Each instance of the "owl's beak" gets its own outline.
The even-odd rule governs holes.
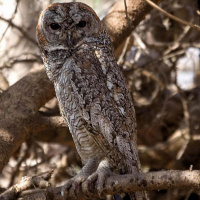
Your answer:
[[[71,36],[71,32],[68,32],[67,35],[67,43],[68,47],[71,47],[72,45]]]

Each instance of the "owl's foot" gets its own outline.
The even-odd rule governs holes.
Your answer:
[[[100,163],[100,164],[96,172],[95,172],[87,178],[86,183],[87,184],[85,184],[87,188],[85,188],[85,191],[89,194],[91,194],[92,187],[95,185],[98,192],[100,198],[103,198],[103,191],[106,180],[109,176],[113,175],[113,173],[110,169],[109,167],[105,166],[105,165]]]
[[[72,194],[75,200],[76,198],[77,200],[77,195],[79,192],[81,188],[81,184],[89,177],[82,174],[78,174],[78,175],[70,179],[62,188],[63,195],[64,194],[69,193],[69,191],[72,187]]]
[[[69,180],[62,188],[62,196],[64,196],[67,192],[68,194],[70,189],[75,200],[76,198],[77,200],[77,195],[79,192],[81,188],[81,184],[95,171],[96,171],[99,161],[95,159],[89,159],[88,161],[82,169],[79,174]],[[72,187],[72,191],[71,189]]]
[[[99,163],[98,167],[95,172],[93,171],[96,167],[98,162],[96,160],[92,159],[86,163],[86,164],[78,175],[71,179],[63,186],[62,191],[62,193],[63,197],[66,193],[72,192],[72,197],[73,195],[74,199],[77,199],[77,195],[81,189],[89,196],[90,196],[95,185],[98,192],[100,198],[103,198],[103,191],[106,180],[109,176],[113,175],[113,173],[110,169],[109,164],[107,160],[104,160]],[[84,183],[82,187],[82,184],[84,182],[86,183]]]

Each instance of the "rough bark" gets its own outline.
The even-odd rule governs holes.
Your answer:
[[[127,15],[126,12],[125,6],[124,4],[124,0],[119,0],[111,9],[108,14],[107,14],[103,20],[103,22],[110,36],[114,46],[116,48],[124,41],[137,26],[145,17],[147,13],[149,13],[152,9],[152,7],[147,4],[146,1],[140,0],[133,0],[135,1],[130,0],[126,0],[127,11]],[[154,4],[160,2],[160,0],[153,0]]]
[[[194,189],[198,189],[200,186],[200,170],[189,171],[185,171],[171,170],[170,171],[166,171],[152,172],[141,174],[134,175],[132,174],[113,176],[109,177],[106,182],[104,187],[103,196],[105,195],[118,193],[139,191],[144,190],[154,190],[171,189],[169,188],[178,189],[183,189],[187,188]],[[62,188],[58,187],[52,188],[50,187],[45,190],[39,189],[35,189],[30,191],[26,191],[21,193],[20,200],[28,200],[32,199],[37,200],[41,199],[46,200],[74,199],[73,193],[71,188],[68,194],[62,194]],[[90,188],[92,193],[87,194],[86,190],[86,183],[82,183],[82,189],[77,194],[77,199],[82,200],[87,198],[93,199],[98,196],[98,192],[95,187]],[[17,195],[17,191],[16,191],[9,189],[6,195],[10,192],[12,197],[13,194]],[[29,188],[31,184],[28,182],[27,184]],[[0,200],[3,199],[3,195],[1,195]],[[23,189],[25,184],[23,183]]]
[[[46,74],[43,68],[38,69],[33,71],[8,89],[8,90],[2,93],[0,97],[0,172],[7,163],[9,159],[13,154],[26,139],[27,137],[31,135],[34,129],[34,121],[36,120],[38,113],[38,109],[54,96],[54,92],[53,87],[49,80],[47,79]]]

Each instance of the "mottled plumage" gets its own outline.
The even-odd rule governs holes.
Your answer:
[[[37,28],[37,35],[43,59],[48,76],[54,85],[61,112],[68,125],[77,149],[85,166],[77,177],[81,177],[83,182],[89,175],[96,172],[99,178],[104,173],[105,167],[118,174],[137,173],[141,171],[136,145],[136,127],[135,112],[130,94],[126,86],[124,77],[114,57],[113,50],[110,39],[101,22],[93,10],[85,4],[79,3],[59,3],[51,5],[42,12],[40,16]],[[131,195],[133,199],[145,199],[145,193],[140,192]],[[102,182],[106,179],[102,177]],[[73,179],[75,182],[79,179]]]

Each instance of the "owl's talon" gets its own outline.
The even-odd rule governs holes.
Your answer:
[[[98,171],[98,178],[96,184],[97,189],[99,197],[102,198],[106,197],[103,195],[104,186],[107,178],[113,174],[110,170],[109,168],[105,168],[102,170]]]
[[[69,193],[70,188],[72,188],[72,195],[74,199],[77,199],[77,194],[78,194],[81,187],[80,187],[82,183],[86,180],[87,177],[85,177],[81,175],[78,175],[68,181],[62,188],[62,193],[67,194],[65,193]]]
[[[93,173],[93,174],[88,177],[86,181],[85,188],[83,188],[84,192],[88,193],[87,194],[87,195],[91,195],[92,194],[91,190],[92,191],[94,186],[96,186],[96,188],[98,192],[100,198],[104,198],[103,191],[105,182],[107,178],[111,175],[110,170],[104,170],[102,171],[100,170]]]
[[[98,194],[100,198],[104,198],[103,193],[104,186],[106,178],[105,176],[102,180],[98,180],[97,184],[97,188]]]
[[[70,186],[69,181],[70,183],[70,179],[66,184],[62,186],[61,190],[61,194],[64,198],[65,194],[67,194],[69,193]]]
[[[87,178],[85,186],[87,187],[83,189],[85,190],[85,192],[89,195],[93,193],[91,192],[98,177],[98,173],[96,172],[95,172]]]

